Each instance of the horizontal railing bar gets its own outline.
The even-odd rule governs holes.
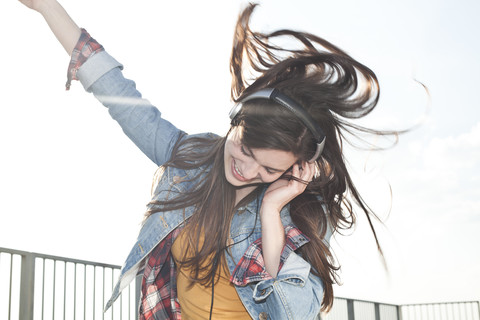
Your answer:
[[[464,301],[442,302],[421,303],[409,304],[395,304],[387,303],[376,301],[368,300],[364,300],[353,298],[339,297],[335,297],[335,299],[346,300],[353,300],[353,301],[369,303],[378,304],[386,306],[400,307],[417,306],[438,305],[459,304],[475,303],[480,305],[480,301],[473,300],[469,301]]]
[[[463,301],[445,302],[436,302],[424,303],[406,304],[402,304],[398,305],[401,307],[416,306],[438,305],[442,305],[457,304],[468,304],[466,303],[480,304],[480,302],[478,301],[473,300],[471,301]]]
[[[30,252],[0,247],[0,252],[11,254],[22,255],[32,255],[36,258],[47,259],[59,261],[75,263],[100,267],[115,269],[119,269],[122,268],[118,265],[115,265],[96,262],[69,258],[57,256],[44,254]]]
[[[383,305],[387,306],[391,306],[396,307],[400,305],[395,304],[387,303],[376,301],[368,300],[364,300],[353,298],[339,297],[335,297],[335,299],[350,300],[352,300],[358,302],[370,303]]]

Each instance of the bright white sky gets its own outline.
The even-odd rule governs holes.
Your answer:
[[[353,236],[337,237],[334,247],[342,265],[341,277],[344,284],[335,291],[341,296],[395,303],[480,300],[480,110],[478,100],[480,41],[480,2],[472,0],[334,1],[306,0],[264,0],[254,15],[254,28],[265,31],[288,27],[312,32],[338,45],[377,73],[383,89],[379,107],[364,122],[376,128],[402,129],[422,124],[403,136],[397,146],[385,152],[346,152],[358,185],[373,208],[383,217],[392,208],[385,227],[377,226],[390,268],[389,276],[383,271],[371,236],[363,218]],[[22,7],[16,0],[2,0],[0,4],[0,28],[2,35],[0,89],[0,246],[10,248],[121,265],[135,240],[149,195],[152,176],[156,168],[122,133],[117,124],[109,118],[107,111],[76,82],[69,93],[64,91],[68,58],[39,15]],[[125,65],[125,74],[136,81],[144,96],[160,108],[166,118],[190,133],[209,131],[224,134],[228,125],[230,79],[228,65],[234,22],[245,2],[237,0],[172,1],[64,0],[63,4],[80,26],[85,27],[113,55]],[[430,107],[425,93],[413,77],[427,85],[431,94]]]

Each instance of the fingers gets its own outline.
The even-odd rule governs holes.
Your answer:
[[[306,163],[302,163],[302,165],[294,164],[289,172],[285,177],[285,179],[280,179],[272,183],[268,188],[263,199],[262,206],[266,204],[279,208],[279,210],[293,199],[304,192],[313,178],[315,170],[315,165]]]
[[[305,185],[307,185],[313,180],[315,169],[315,164],[306,162],[305,162],[300,165],[301,164],[295,164],[292,169],[292,175],[297,178],[299,183],[301,183]]]

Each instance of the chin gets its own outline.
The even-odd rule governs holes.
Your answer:
[[[262,185],[266,184],[259,181],[257,182],[241,182],[235,179],[227,179],[227,182],[235,188],[238,189],[242,189],[252,187],[257,187],[261,185]]]
[[[236,178],[235,177],[231,172],[229,172],[225,174],[227,182],[234,186],[235,187],[241,187],[246,186],[251,184],[253,182],[247,181],[242,181]]]
[[[239,187],[243,184],[241,182],[228,175],[226,175],[226,178],[227,182],[233,186],[238,187]]]

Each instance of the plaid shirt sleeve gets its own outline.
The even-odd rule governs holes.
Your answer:
[[[143,276],[141,290],[141,299],[139,309],[139,320],[166,319],[172,319],[181,320],[181,315],[180,306],[177,298],[176,277],[176,272],[175,263],[171,253],[171,247],[182,228],[180,227],[173,231],[163,240],[158,244],[148,257]]]
[[[66,90],[70,89],[72,79],[73,80],[78,80],[76,76],[77,71],[88,58],[93,55],[104,50],[103,46],[99,44],[96,40],[92,38],[86,30],[82,28],[80,37],[75,47],[72,52],[70,62],[68,67],[67,74]]]
[[[244,286],[252,282],[272,279],[272,277],[266,270],[266,269],[262,253],[262,247],[261,238],[259,238],[250,245],[247,250],[238,263],[231,276],[230,280],[234,285]],[[286,234],[286,243],[282,251],[280,259],[279,270],[280,271],[288,256],[294,251],[309,241],[309,239],[297,227],[290,225],[285,228]]]

